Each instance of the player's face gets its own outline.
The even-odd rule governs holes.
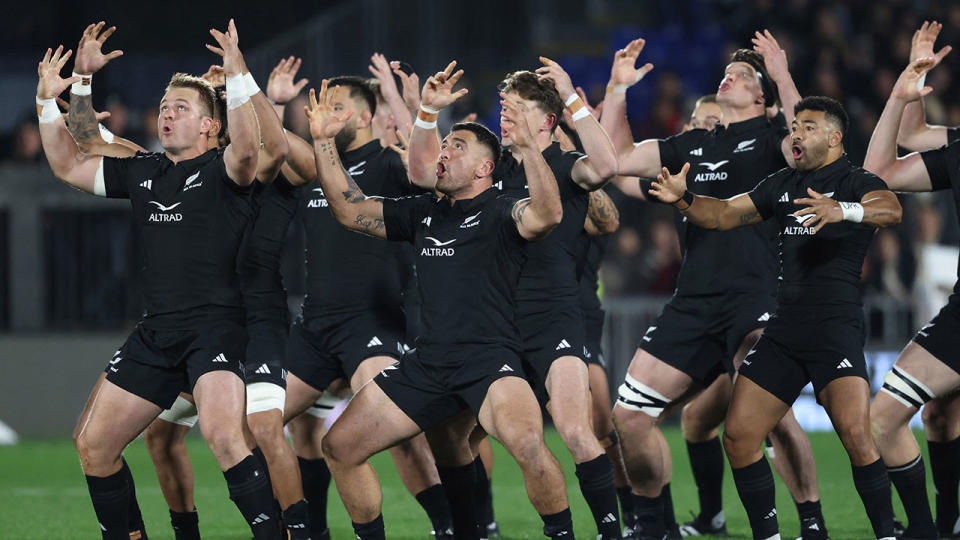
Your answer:
[[[199,92],[194,88],[171,88],[164,96],[159,106],[158,125],[158,130],[161,146],[168,151],[174,151],[193,147],[197,145],[198,139],[202,139],[206,145],[208,131],[213,128],[213,120],[201,105]]]
[[[688,129],[702,129],[711,130],[722,120],[722,111],[717,103],[713,102],[701,102],[693,111],[689,124],[687,125]]]
[[[717,101],[738,108],[744,108],[757,103],[759,98],[762,94],[762,88],[756,71],[751,65],[745,62],[733,62],[726,67],[724,76],[718,88],[717,95]]]
[[[817,169],[824,165],[827,159],[830,148],[840,143],[840,133],[826,117],[826,112],[805,110],[797,114],[791,126],[791,151],[798,170],[812,170]]]
[[[361,112],[354,101],[350,96],[350,88],[345,86],[340,86],[335,89],[333,104],[333,108],[336,115],[341,117],[352,111],[352,115],[347,121],[345,126],[335,137],[335,144],[338,150],[342,152],[353,143],[356,138],[358,117]]]
[[[532,134],[536,137],[539,131],[552,129],[555,122],[551,115],[542,111],[536,101],[523,99],[517,92],[508,92],[506,95],[517,103],[520,110],[526,118]],[[501,116],[500,124],[501,128],[501,144],[506,147],[512,145],[512,141],[509,135],[505,132],[504,128],[510,129],[514,124]]]
[[[437,165],[437,180],[436,189],[445,194],[452,194],[472,183],[484,169],[485,165],[492,170],[491,160],[485,147],[479,143],[474,133],[466,130],[458,130],[450,133],[441,143],[441,150]]]

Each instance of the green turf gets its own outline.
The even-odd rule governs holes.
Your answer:
[[[69,439],[29,440],[12,447],[0,447],[0,539],[78,539],[99,538],[97,525],[76,454]],[[823,511],[833,540],[872,538],[871,530],[852,482],[849,461],[834,433],[813,433],[811,437],[816,456]],[[225,483],[211,455],[199,437],[190,436],[188,440],[196,471],[196,498],[203,538],[208,539],[250,539],[249,530],[228,498]],[[496,463],[493,482],[495,509],[503,539],[542,538],[542,523],[526,498],[519,469],[501,447],[495,443]],[[373,460],[383,485],[385,506],[384,517],[390,538],[425,539],[429,537],[430,523],[413,498],[405,492],[388,456],[381,454]],[[159,490],[152,466],[142,441],[137,441],[124,453],[136,479],[138,497],[150,538],[156,540],[173,538],[166,507]],[[696,489],[693,485],[685,447],[677,429],[668,429],[666,433],[672,449],[675,466],[672,487],[678,521],[682,523],[697,509]],[[555,432],[548,430],[548,443],[564,467],[577,537],[595,538],[596,529],[579,491],[570,458]],[[749,528],[728,470],[725,475],[724,501],[730,535],[734,537],[749,537]],[[798,530],[796,512],[787,490],[778,481],[777,494],[783,539],[794,538]],[[333,539],[355,538],[350,523],[332,487],[329,517]],[[896,514],[903,516],[902,508],[895,499]]]

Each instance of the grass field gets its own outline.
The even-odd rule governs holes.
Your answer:
[[[0,447],[0,539],[94,539],[100,536],[77,456],[69,439],[27,440],[14,447]],[[811,438],[817,460],[820,491],[826,522],[833,540],[873,538],[870,527],[852,482],[848,458],[834,433],[812,433]],[[249,530],[228,498],[225,483],[215,462],[199,436],[188,437],[196,473],[196,498],[203,538],[208,539],[250,539]],[[525,496],[520,470],[502,448],[495,443],[496,463],[493,482],[495,511],[503,539],[542,538],[541,521]],[[389,538],[428,539],[430,527],[425,514],[403,487],[386,453],[373,460],[384,488],[384,517]],[[173,539],[167,511],[143,442],[135,441],[125,454],[136,480],[138,498],[151,540]],[[692,481],[685,446],[677,429],[667,429],[667,437],[673,450],[674,466],[672,489],[678,520],[683,523],[697,507],[696,491]],[[548,441],[564,468],[577,538],[594,538],[597,532],[579,491],[570,458],[555,431],[549,430]],[[731,537],[749,538],[749,528],[728,470],[724,478],[724,503]],[[783,539],[794,538],[799,530],[796,512],[786,488],[778,481],[777,496]],[[332,486],[329,513],[332,538],[342,540],[356,537]],[[897,515],[903,517],[902,508],[894,496]]]

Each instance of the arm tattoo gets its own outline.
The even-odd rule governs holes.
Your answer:
[[[348,187],[348,190],[342,192],[344,199],[349,203],[358,203],[368,199],[353,179],[349,171],[344,168],[342,168]]]
[[[758,211],[752,211],[752,212],[741,214],[740,219],[740,224],[748,224],[754,221],[756,219],[761,217]]]
[[[511,211],[511,216],[517,224],[521,224],[523,220],[523,216],[530,203],[531,202],[527,199],[516,202]]]
[[[353,223],[365,232],[372,234],[376,231],[382,230],[384,227],[384,220],[380,218],[376,218],[365,216],[361,214],[356,217]]]
[[[590,193],[590,199],[588,209],[588,216],[593,223],[599,226],[619,219],[619,212],[616,206],[607,194],[600,190],[596,190]]]
[[[100,136],[98,124],[92,104],[92,99],[90,95],[82,96],[71,93],[71,106],[68,115],[68,127],[71,134],[79,146],[89,145],[95,142]]]

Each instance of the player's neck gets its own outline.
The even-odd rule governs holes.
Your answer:
[[[208,146],[205,141],[198,141],[198,143],[192,147],[175,149],[165,149],[165,154],[167,158],[175,164],[184,161],[190,160],[200,156],[207,152],[209,150]]]
[[[731,124],[749,120],[765,114],[765,110],[762,106],[752,105],[743,108],[726,106],[721,104],[722,118],[722,126],[727,127]]]
[[[344,150],[344,152],[355,150],[367,144],[373,140],[372,130],[368,129],[361,130],[358,130],[354,139]]]
[[[460,189],[455,192],[448,193],[444,193],[445,198],[448,199],[451,206],[458,201],[473,199],[492,187],[492,178],[488,177],[481,180],[475,180],[469,184]]]
[[[842,146],[837,146],[829,149],[826,157],[823,163],[822,163],[817,167],[813,170],[818,170],[830,165],[835,162],[839,159],[844,155],[844,150]]]

